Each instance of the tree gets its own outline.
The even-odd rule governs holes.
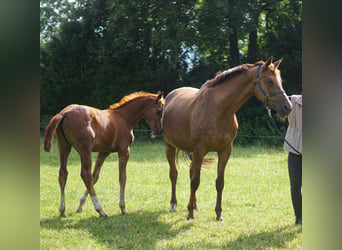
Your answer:
[[[67,0],[40,0],[40,31],[41,39],[45,42],[49,40],[53,36],[57,34],[61,23],[66,20],[70,20],[70,16],[71,16],[74,5]]]
[[[189,0],[162,1],[156,0],[77,0],[70,4],[68,0],[41,0],[41,117],[52,115],[70,103],[80,103],[106,109],[110,104],[118,101],[121,97],[134,91],[144,90],[151,92],[162,90],[165,95],[173,89],[183,86],[199,87],[208,79],[212,78],[217,71],[224,70],[243,63],[254,63],[259,60],[264,60],[273,55],[276,59],[284,57],[281,68],[284,86],[288,93],[299,93],[301,89],[301,14],[302,0]],[[253,98],[238,111],[241,132],[248,134],[260,134],[270,129],[262,105]]]

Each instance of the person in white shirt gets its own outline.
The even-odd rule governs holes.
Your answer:
[[[285,138],[296,150],[292,148],[284,141],[284,150],[289,152],[288,155],[288,167],[289,175],[291,190],[291,195],[292,203],[294,211],[296,217],[295,224],[298,225],[302,225],[302,154],[302,95],[293,95],[289,97],[293,106],[292,110],[288,117],[289,124],[287,130]]]

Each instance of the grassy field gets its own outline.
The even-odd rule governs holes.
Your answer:
[[[215,187],[216,171],[216,162],[202,166],[201,181],[197,194],[197,203],[200,211],[195,211],[195,220],[187,221],[187,204],[189,197],[190,187],[188,166],[189,162],[179,155],[179,173],[177,187],[178,208],[176,213],[168,213],[169,209],[171,186],[168,175],[168,165],[165,157],[163,141],[134,142],[131,149],[131,156],[127,168],[126,201],[127,216],[121,215],[119,205],[118,158],[116,153],[109,156],[105,162],[95,189],[105,212],[110,216],[106,219],[99,218],[89,197],[81,214],[75,212],[85,187],[80,177],[80,163],[78,154],[74,151],[70,154],[68,167],[69,175],[66,188],[66,218],[60,218],[58,208],[60,192],[58,182],[59,159],[55,140],[51,153],[46,153],[41,149],[40,178],[40,249],[302,249],[302,228],[294,225],[294,217],[291,203],[286,158],[286,154],[283,150],[263,147],[235,147],[226,169],[222,203],[224,223],[215,221],[216,191]]]

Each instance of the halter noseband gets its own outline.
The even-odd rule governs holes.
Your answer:
[[[271,94],[267,94],[262,87],[259,82],[259,76],[260,68],[263,66],[261,65],[260,64],[257,70],[254,82],[254,87],[257,86],[258,86],[259,89],[264,96],[265,98],[264,104],[266,109],[269,111],[270,109],[268,102],[269,98],[270,98],[279,94],[281,94],[286,93],[282,90],[280,90]]]

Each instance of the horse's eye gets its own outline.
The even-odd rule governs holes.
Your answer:
[[[266,84],[269,86],[272,86],[273,85],[273,81],[269,79],[270,80],[266,80]]]

